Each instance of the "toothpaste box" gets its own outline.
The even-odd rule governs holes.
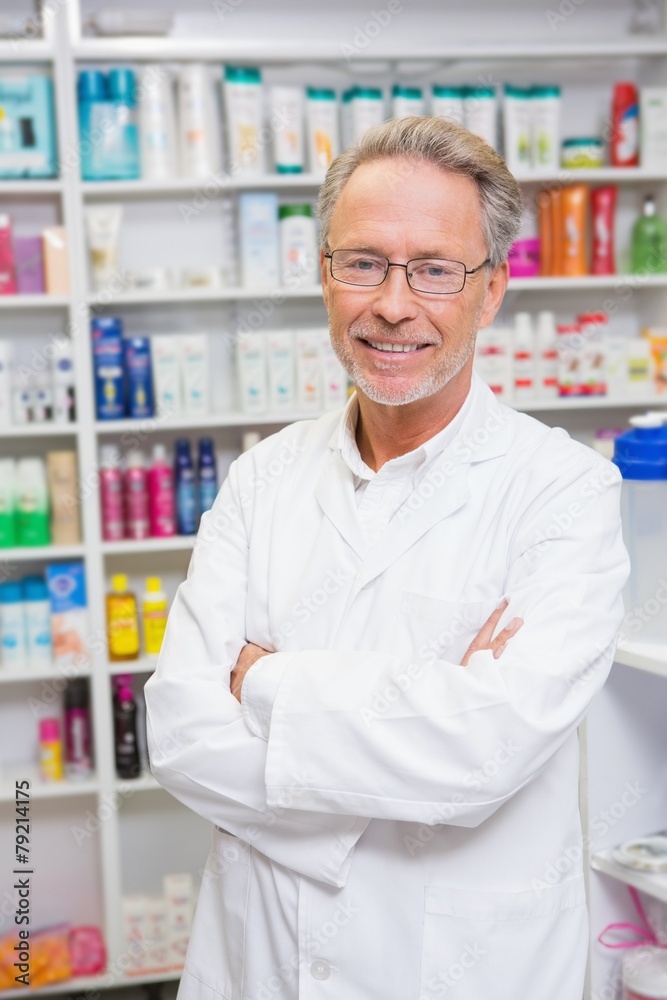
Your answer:
[[[89,632],[85,572],[83,562],[46,565],[45,574],[50,600],[52,637],[55,665],[59,668],[71,668],[78,669],[90,665],[91,659],[88,644]]]

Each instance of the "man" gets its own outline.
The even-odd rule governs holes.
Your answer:
[[[622,616],[621,590],[629,570],[620,532],[618,471],[565,433],[502,406],[471,368],[476,331],[493,322],[508,283],[507,253],[519,227],[520,197],[516,183],[493,150],[461,127],[437,118],[388,121],[334,161],[321,192],[322,280],[334,348],[357,387],[345,410],[293,425],[264,440],[234,463],[211,512],[204,517],[187,580],[174,601],[158,671],[146,686],[151,762],[156,777],[172,794],[215,824],[180,995],[181,1000],[426,1000],[450,995],[461,1000],[581,1000],[588,933],[581,861],[573,860],[557,885],[544,872],[562,856],[580,858],[577,727],[608,673]]]

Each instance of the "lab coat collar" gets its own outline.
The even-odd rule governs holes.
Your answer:
[[[369,549],[360,526],[354,495],[353,474],[341,456],[341,441],[352,400],[348,402],[329,440],[329,455],[325,458],[315,491],[315,496],[325,514],[362,561],[355,587],[355,593],[398,558],[435,524],[463,506],[470,495],[468,480],[471,465],[501,456],[507,451],[509,440],[509,426],[513,411],[499,404],[492,391],[477,374],[473,373],[471,389],[472,398],[461,426],[453,441],[429,463],[426,471],[416,479],[415,488],[392,520],[385,533]]]

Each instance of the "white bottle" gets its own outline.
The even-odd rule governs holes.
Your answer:
[[[301,87],[273,86],[271,90],[271,119],[270,126],[273,133],[274,157],[274,166],[277,173],[301,173],[304,169],[304,93]]]
[[[513,332],[512,328],[504,328],[493,326],[478,330],[476,341],[474,363],[475,369],[492,390],[497,398],[504,403],[510,402],[512,397],[512,374],[511,351]]]
[[[208,346],[207,335],[194,333],[180,335],[181,350],[182,392],[185,414],[193,416],[209,413],[209,382],[210,370],[208,360]]]
[[[263,333],[254,332],[242,336],[237,343],[236,361],[239,404],[241,412],[249,414],[256,414],[265,413],[267,408],[266,346],[266,339]]]
[[[53,342],[54,352],[51,363],[53,394],[53,419],[55,423],[73,423],[76,419],[76,398],[74,372],[72,352],[72,341],[67,337],[62,337]]]
[[[431,114],[435,117],[440,117],[458,122],[460,124],[464,124],[464,88],[447,86],[433,85],[431,103]]]
[[[269,332],[267,338],[268,360],[269,398],[269,412],[276,413],[293,410],[295,406],[295,390],[293,333],[289,330],[274,330]]]
[[[27,644],[27,657],[30,667],[37,669],[51,666],[53,661],[51,630],[51,610],[48,589],[43,578],[37,576],[25,578],[23,582],[25,635]]]
[[[176,177],[176,136],[174,103],[171,79],[163,65],[153,64],[145,67],[140,73],[138,90],[139,100],[140,156],[142,180],[162,180]]]
[[[369,129],[381,123],[385,118],[384,96],[381,89],[370,87],[356,87],[351,103],[352,137],[353,143],[357,143]]]
[[[538,315],[536,332],[537,346],[537,397],[541,399],[555,398],[559,396],[558,381],[558,358],[556,325],[554,313],[549,311],[541,311]]]
[[[628,340],[628,338],[619,336],[609,336],[605,342],[606,376],[609,398],[625,398],[629,393]]]
[[[322,177],[339,151],[338,104],[335,91],[325,88],[308,88],[306,103],[309,171]]]
[[[296,337],[297,350],[296,363],[297,389],[297,405],[300,410],[319,413],[322,409],[322,374],[321,333],[320,329],[310,330],[298,330]]]
[[[264,147],[261,137],[263,122],[263,94],[260,70],[256,68],[226,66],[224,72],[223,88],[225,113],[227,128],[229,169],[240,176],[255,176],[264,172]]]
[[[498,149],[497,126],[497,110],[496,95],[494,87],[481,87],[466,88],[464,99],[464,124],[467,129],[485,140],[494,149]]]
[[[425,113],[425,105],[422,89],[415,87],[408,87],[397,84],[392,88],[392,118],[399,118],[413,116],[423,116]]]
[[[205,64],[194,63],[182,65],[178,82],[178,121],[181,173],[185,178],[205,178],[219,169],[219,155],[214,119],[212,82]]]
[[[53,412],[53,394],[51,380],[47,372],[40,372],[35,375],[31,389],[31,405],[33,420],[36,423],[43,423],[51,421]]]
[[[281,249],[281,279],[284,286],[294,288],[313,285],[317,283],[319,267],[316,238],[316,226],[311,206],[307,204],[289,204],[279,206],[280,245]]]
[[[25,374],[14,371],[12,379],[12,420],[15,425],[23,425],[32,421],[32,388],[34,380],[33,377],[34,373],[29,372]]]
[[[561,132],[560,126],[561,114],[561,92],[559,86],[534,86],[532,97],[532,167],[544,171],[558,171],[560,164]]]
[[[322,391],[323,395],[322,406],[324,411],[335,410],[345,406],[348,396],[348,377],[347,372],[341,363],[332,345],[329,328],[324,327],[321,332],[321,346]]]
[[[12,342],[9,340],[0,340],[0,426],[7,426],[11,424],[11,398],[12,394],[11,379]]]
[[[151,336],[151,350],[153,365],[153,375],[156,413],[159,417],[172,418],[180,415],[182,411],[182,401],[180,367],[180,345],[178,336],[171,334],[159,334]]]
[[[22,599],[21,584],[14,582],[9,582],[2,585],[0,593],[0,639],[3,667],[12,668],[21,667],[25,665],[27,659],[24,623],[24,604]]]
[[[510,171],[517,175],[524,176],[532,170],[532,89],[507,85],[504,89],[503,111],[504,139],[504,157]]]
[[[531,316],[526,312],[515,313],[513,335],[513,401],[517,403],[533,400],[535,396],[536,373],[535,368],[535,338]]]

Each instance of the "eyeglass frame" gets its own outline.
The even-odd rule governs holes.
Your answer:
[[[490,263],[491,258],[487,257],[480,265],[472,269],[467,269],[464,262],[447,258],[426,257],[420,258],[413,258],[404,264],[392,262],[383,255],[370,251],[360,251],[353,248],[338,248],[335,250],[323,253],[324,257],[330,260],[330,274],[334,280],[359,288],[376,288],[383,284],[389,273],[389,267],[400,267],[405,269],[408,287],[419,294],[448,295],[459,294],[464,290],[467,276],[474,274]],[[427,260],[437,260],[460,264],[463,268],[463,283],[460,289],[450,292],[435,292],[416,289],[411,285],[407,267],[412,263]],[[333,275],[333,255],[337,252],[367,252],[377,257],[383,257],[387,262],[387,268],[381,281],[373,284],[362,284],[346,281]]]

